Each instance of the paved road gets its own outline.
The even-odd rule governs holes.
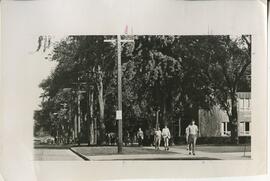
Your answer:
[[[39,161],[82,161],[83,159],[68,149],[34,149],[34,160]]]

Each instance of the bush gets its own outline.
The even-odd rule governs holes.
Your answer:
[[[197,140],[197,144],[213,144],[218,145],[227,144],[225,145],[231,144],[231,142],[230,137],[199,137]],[[184,136],[180,136],[182,137],[175,137],[174,140],[174,144],[179,145],[187,144],[186,143],[186,137]],[[251,144],[251,136],[240,136],[239,139],[239,143],[242,144]]]
[[[186,144],[186,137],[184,136],[180,136],[182,137],[174,137],[174,144],[179,145]]]

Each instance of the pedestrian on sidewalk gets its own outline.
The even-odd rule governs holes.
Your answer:
[[[155,144],[155,149],[158,150],[159,150],[160,147],[161,137],[162,134],[160,129],[159,126],[155,132],[155,136],[154,134],[155,138],[154,136]]]
[[[143,146],[142,145],[144,138],[144,134],[141,128],[140,127],[137,133],[137,137],[139,146]]]
[[[189,155],[191,155],[191,150],[192,152],[192,154],[195,155],[195,151],[196,141],[198,134],[198,128],[196,124],[195,126],[195,122],[196,121],[192,120],[191,125],[188,126],[189,130],[188,128],[189,136],[188,135],[189,148]]]
[[[162,135],[164,140],[164,144],[165,150],[169,150],[169,141],[171,134],[170,136],[170,131],[168,127],[167,126],[166,124],[165,126],[162,130]]]
[[[126,130],[124,134],[124,141],[126,147],[130,142],[130,135],[128,130]]]
[[[150,143],[151,141],[150,146],[154,146],[155,148],[155,136],[156,128],[151,128],[150,139]]]
[[[146,129],[144,133],[144,145],[150,146],[151,144],[151,134],[150,129]]]
[[[186,142],[187,148],[185,149],[189,150],[189,143],[188,139],[189,135],[189,128],[190,124],[186,127],[185,131],[186,137]]]

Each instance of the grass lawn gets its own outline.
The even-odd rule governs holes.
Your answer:
[[[68,149],[73,146],[75,146],[71,144],[69,145],[65,145],[59,144],[61,145],[53,144],[49,145],[51,144],[34,144],[34,148],[37,149]]]
[[[245,149],[245,146],[246,145],[227,145],[229,146],[224,145],[220,146],[214,145],[197,145],[196,148],[196,150],[201,151],[209,152],[213,153],[217,153],[240,152],[244,152],[244,151],[246,148],[246,152],[250,152],[251,150],[251,146],[249,145],[248,144]],[[186,149],[186,144],[185,146],[181,145],[182,146],[174,146],[172,147]]]
[[[117,151],[117,147],[115,146],[103,146],[101,147],[73,147],[74,150],[86,156],[90,156],[105,155],[111,155],[118,154]],[[172,154],[175,152],[165,151],[164,149],[158,150],[150,149],[139,147],[123,147],[123,154],[129,155],[136,154]]]

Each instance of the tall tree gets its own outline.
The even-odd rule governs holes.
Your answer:
[[[213,87],[215,91],[215,96],[217,100],[220,105],[226,112],[228,116],[230,122],[231,132],[231,142],[238,144],[239,142],[238,127],[238,115],[237,98],[237,94],[238,90],[243,86],[243,82],[247,82],[250,86],[250,79],[251,53],[251,36],[247,35],[243,35],[239,37],[235,37],[225,36],[221,38],[218,43],[220,44],[219,48],[215,50],[215,55],[213,55],[213,61],[209,69],[211,73],[211,77],[213,81]]]
[[[97,91],[97,94],[99,106],[99,136],[100,134],[99,140],[100,144],[105,144],[105,135],[106,131],[105,126],[105,112],[106,98],[111,92],[110,88],[111,83],[114,78],[113,70],[115,69],[115,48],[109,44],[104,42],[105,36],[77,36],[73,38],[80,43],[77,53],[77,61],[81,62],[81,66],[87,67],[87,74],[83,73],[82,78],[86,80],[92,84]]]

